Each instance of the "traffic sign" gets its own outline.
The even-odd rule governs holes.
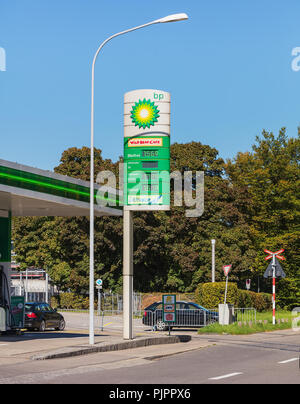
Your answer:
[[[280,278],[278,277],[285,278],[286,276],[278,260],[275,258],[275,278]],[[264,278],[272,278],[273,276],[273,266],[274,264],[270,263],[267,268],[264,274]]]
[[[232,267],[232,265],[225,265],[224,267],[223,265],[223,270],[226,277],[227,277]]]
[[[266,249],[263,251],[269,255],[266,258],[265,256],[265,260],[269,260],[270,259],[275,255],[278,259],[282,260],[286,260],[285,259],[283,256],[279,255],[286,250],[282,249],[281,249],[275,252],[272,252]]]
[[[96,284],[98,287],[102,286],[103,282],[102,279],[97,279],[96,282]]]
[[[284,260],[286,259],[284,257],[280,255],[284,250],[285,249],[281,249],[275,252],[265,249],[264,252],[269,255],[264,260],[268,260],[272,258],[272,262],[269,265],[264,275],[265,278],[271,277],[273,278],[272,285],[272,292],[273,314],[273,325],[277,324],[276,323],[276,278],[278,277],[282,277],[284,278],[286,276],[277,259]]]
[[[167,323],[176,322],[176,295],[170,294],[172,295],[164,295],[162,296],[163,310],[163,321]]]
[[[246,289],[249,290],[250,290],[251,284],[251,279],[247,279],[246,282]]]

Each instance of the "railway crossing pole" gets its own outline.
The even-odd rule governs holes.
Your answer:
[[[276,262],[276,258],[280,259],[281,260],[285,260],[284,256],[279,255],[285,250],[281,249],[275,252],[272,252],[266,249],[263,251],[269,255],[264,259],[267,260],[272,259],[271,266],[268,267],[266,273],[265,271],[264,277],[272,277],[272,305],[273,307],[272,322],[274,326],[276,323],[276,277],[285,277],[285,274],[282,269],[279,263]]]

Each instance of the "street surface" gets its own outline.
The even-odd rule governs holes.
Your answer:
[[[259,384],[263,383],[278,384],[299,384],[300,380],[299,359],[300,333],[290,330],[244,336],[214,335],[198,335],[196,330],[180,329],[172,331],[172,335],[185,334],[192,334],[192,342],[153,346],[110,352],[105,352],[75,357],[42,361],[34,361],[30,358],[38,351],[63,344],[69,346],[87,343],[88,335],[86,330],[70,330],[69,325],[65,332],[25,333],[22,341],[16,342],[10,337],[0,336],[0,384],[82,384],[86,383],[114,385],[121,384],[180,384]],[[99,338],[116,335],[118,323],[114,324],[114,319],[110,317],[109,326],[115,325],[110,334],[106,328],[104,333],[98,333]],[[154,333],[139,323],[136,331],[145,334]]]

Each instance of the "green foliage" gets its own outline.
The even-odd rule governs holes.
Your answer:
[[[83,297],[73,293],[62,293],[57,296],[52,298],[51,300],[51,304],[53,308],[80,310],[87,310],[89,307],[89,301],[88,297]]]
[[[215,148],[196,142],[181,144],[176,143],[171,146],[171,170],[183,173],[188,170],[205,172],[205,212],[200,218],[186,218],[186,207],[172,207],[170,212],[135,212],[134,217],[134,289],[141,292],[151,292],[155,290],[178,293],[194,292],[199,284],[211,282],[211,238],[216,239],[216,282],[224,281],[222,265],[233,264],[230,279],[239,289],[244,288],[246,278],[251,278],[254,291],[259,287],[262,292],[271,292],[270,280],[263,280],[263,274],[266,268],[264,249],[277,250],[285,247],[286,261],[282,264],[288,278],[278,281],[278,304],[282,307],[299,306],[300,252],[300,173],[299,166],[300,144],[300,129],[296,138],[288,138],[283,127],[277,136],[264,130],[253,147],[252,152],[238,153],[234,159],[224,162]],[[13,236],[18,261],[23,269],[30,267],[44,267],[61,290],[82,294],[88,290],[89,254],[89,223],[87,218],[26,217],[13,219]],[[122,288],[122,219],[109,217],[95,219],[95,276],[103,279],[104,288],[119,292]],[[58,173],[89,181],[90,151],[88,147],[78,148],[73,147],[63,152],[59,165],[54,169]],[[238,296],[229,294],[228,298],[238,302],[238,306],[253,306],[259,309],[269,304],[269,297],[240,291]],[[103,159],[101,150],[95,148],[95,177],[100,170],[112,170],[118,178],[118,163]],[[208,302],[207,307],[218,303],[222,296]]]
[[[300,307],[300,279],[293,279],[285,278],[278,281],[277,280],[276,304],[283,309],[292,310],[296,307]]]
[[[254,308],[258,311],[260,312],[264,311],[269,310],[272,308],[272,296],[271,294],[261,293],[257,293],[250,291],[243,290],[239,290],[238,295],[238,307],[241,308]]]
[[[263,311],[271,309],[272,305],[272,300],[271,295],[263,293],[257,293],[249,291],[243,290],[238,289],[236,284],[228,282],[228,286],[227,299],[227,303],[233,304],[235,307],[244,308],[254,308],[258,311]],[[201,284],[197,287],[195,295],[195,301],[199,304],[207,308],[217,308],[219,304],[223,304],[225,295],[225,282],[216,282],[214,283],[207,283]]]
[[[216,282],[214,283],[207,283],[201,284],[197,287],[195,295],[195,299],[197,303],[206,308],[211,309],[218,308],[218,304],[224,304],[225,296],[225,288],[226,282]],[[226,298],[227,303],[232,304],[237,307],[239,297],[238,290],[236,283],[228,282],[227,299]]]
[[[279,330],[283,330],[290,329],[292,326],[291,321],[285,322],[273,325],[272,323],[254,323],[249,325],[249,323],[240,325],[238,323],[234,323],[229,325],[221,325],[217,323],[212,324],[202,328],[198,330],[198,334],[204,334],[208,333],[219,334],[242,335],[247,335],[257,333],[267,332]]]
[[[235,159],[228,161],[226,165],[226,174],[234,189],[239,190],[237,202],[251,230],[249,240],[256,251],[255,259],[249,262],[249,270],[256,275],[263,275],[266,268],[264,249],[275,251],[284,247],[286,260],[283,266],[288,278],[296,280],[300,278],[300,191],[300,127],[298,131],[298,137],[294,138],[287,137],[285,128],[282,128],[277,137],[272,132],[263,131],[261,138],[257,137],[252,153],[238,153]],[[269,288],[269,283],[267,282],[262,285],[264,289]]]

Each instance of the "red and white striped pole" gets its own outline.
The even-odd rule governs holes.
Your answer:
[[[276,291],[275,287],[276,281],[276,272],[275,274],[276,269],[275,254],[273,254],[272,260],[273,278],[273,291],[272,289],[273,296],[272,301],[273,299],[273,325],[277,324],[276,323],[276,314],[275,316],[276,310],[276,300],[275,296]]]
[[[284,257],[280,255],[284,250],[285,249],[281,249],[275,252],[275,253],[269,250],[266,249],[263,251],[269,255],[264,260],[268,260],[272,258],[272,272],[273,284],[273,288],[272,292],[273,292],[272,298],[273,304],[273,325],[277,324],[276,323],[275,311],[276,309],[275,289],[276,277],[276,257],[281,260],[285,260],[285,258]],[[282,269],[279,276],[281,276],[285,277],[285,275]],[[269,272],[268,270],[268,273],[266,277],[270,277]],[[269,266],[268,269],[269,271]]]

